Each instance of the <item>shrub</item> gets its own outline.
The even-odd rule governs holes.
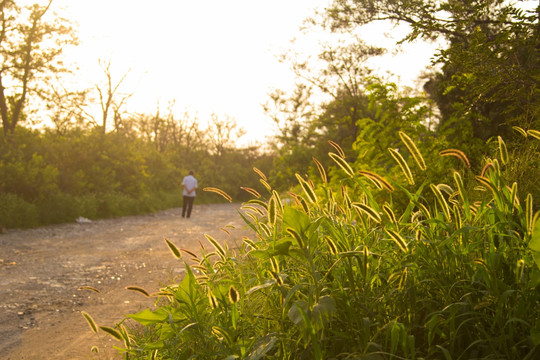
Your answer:
[[[63,193],[56,193],[51,195],[41,201],[37,204],[41,224],[50,224],[72,222],[76,220],[83,213],[82,204],[79,202],[77,197]]]
[[[22,228],[35,226],[39,224],[39,220],[37,208],[34,204],[29,203],[16,195],[8,193],[6,194],[0,194],[0,225],[6,228]]]

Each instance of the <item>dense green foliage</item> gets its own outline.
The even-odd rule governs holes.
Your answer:
[[[503,141],[499,140],[496,156],[489,160],[480,174],[474,174],[461,163],[466,160],[460,152],[441,153],[452,156],[456,162],[448,168],[450,183],[434,183],[421,180],[411,169],[429,172],[431,168],[409,136],[399,133],[404,150],[397,154],[387,150],[386,156],[394,160],[401,176],[382,176],[356,167],[346,162],[339,146],[330,155],[333,165],[328,172],[320,165],[320,179],[307,179],[297,174],[298,187],[291,199],[282,199],[278,192],[268,189],[265,196],[244,202],[241,215],[254,234],[233,250],[206,235],[212,250],[201,249],[200,255],[181,251],[171,242],[166,241],[173,254],[185,262],[186,274],[181,283],[168,285],[155,294],[148,294],[143,287],[131,289],[160,299],[153,308],[129,315],[116,327],[97,326],[89,314],[83,313],[96,333],[102,330],[124,342],[123,352],[128,359],[447,359],[534,359],[540,354],[540,211],[535,214],[532,195],[518,196],[519,181],[507,177],[506,171],[514,159]],[[522,140],[533,147],[540,141],[540,133],[532,131]],[[409,199],[405,207],[394,207],[395,195]]]
[[[271,159],[254,148],[232,148],[226,143],[219,154],[215,153],[206,139],[200,138],[196,146],[188,142],[176,143],[161,139],[160,147],[152,140],[130,132],[116,132],[104,134],[98,130],[86,130],[76,129],[62,133],[30,131],[24,128],[17,128],[13,134],[0,140],[0,225],[8,228],[17,227],[28,227],[46,224],[75,221],[78,217],[93,219],[145,213],[181,205],[181,179],[193,168],[199,181],[198,202],[221,201],[220,197],[202,191],[204,187],[222,187],[238,199],[245,199],[248,194],[237,185],[240,181],[254,188],[262,187],[252,175],[252,167],[258,166],[264,170],[270,165]]]

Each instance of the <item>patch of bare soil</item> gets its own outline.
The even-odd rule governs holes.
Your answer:
[[[168,239],[178,246],[197,253],[201,243],[211,248],[203,234],[208,234],[220,241],[234,246],[247,231],[238,213],[239,204],[217,204],[213,205],[195,205],[191,219],[182,219],[180,209],[173,209],[153,214],[46,227],[28,230],[12,230],[0,235],[0,359],[18,360],[27,359],[107,359],[120,358],[114,347],[122,344],[108,336],[98,336],[92,333],[80,311],[89,312],[99,325],[113,326],[127,314],[136,312],[153,305],[155,299],[124,289],[128,286],[137,285],[153,292],[181,277],[184,270],[183,262],[173,257],[164,240]],[[90,286],[99,289],[99,293],[87,290],[78,290],[82,286]],[[100,348],[99,354],[89,352],[94,345]]]

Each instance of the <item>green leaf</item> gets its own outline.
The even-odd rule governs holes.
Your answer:
[[[534,345],[536,346],[540,345],[540,331],[532,330],[531,328],[531,340],[532,340]]]
[[[198,297],[204,297],[200,291],[200,289],[194,274],[188,265],[186,268],[186,273],[184,277],[180,283],[175,294],[176,300],[182,303],[189,305],[194,305]]]
[[[461,175],[458,172],[454,171],[453,175],[458,191],[459,194],[463,202],[463,207],[466,219],[469,220],[471,219],[471,214],[470,210],[469,201],[465,188]]]
[[[252,250],[248,253],[260,259],[268,259],[274,256],[279,255],[283,255],[287,256],[291,254],[289,254],[289,249],[292,244],[292,241],[287,239],[284,239],[277,241],[271,245],[266,249],[258,249]]]
[[[212,332],[218,336],[220,336],[227,341],[227,342],[229,346],[233,344],[235,342],[231,339],[233,339],[233,336],[230,331],[222,327],[215,325],[217,326],[212,326]]]
[[[298,325],[302,323],[303,319],[302,311],[305,315],[308,311],[308,306],[306,302],[302,300],[299,300],[292,305],[288,313],[288,316],[291,321],[296,325]]]
[[[146,326],[152,324],[160,323],[163,322],[167,322],[169,317],[169,313],[162,308],[152,311],[150,309],[146,309],[138,313],[133,314],[129,314],[126,316]]]
[[[320,298],[318,303],[313,306],[312,314],[313,322],[323,328],[325,324],[327,324],[335,313],[337,312],[337,308],[335,300],[329,295],[325,295]]]
[[[536,221],[533,228],[530,242],[529,243],[529,247],[531,250],[534,260],[539,268],[540,270],[540,217],[537,217]]]
[[[301,234],[305,232],[310,226],[312,222],[309,216],[305,213],[290,207],[286,207],[284,210],[283,219],[283,228],[291,228],[295,230]]]
[[[405,328],[403,324],[395,321],[392,321],[390,329],[391,343],[391,352],[392,354],[396,354],[398,350],[398,347],[401,342],[401,339],[405,336],[403,336],[406,332],[405,333]]]
[[[255,286],[251,288],[247,291],[245,295],[247,296],[251,294],[262,289],[264,289],[272,286],[276,283],[272,281],[268,281],[264,283],[263,284]]]
[[[299,290],[304,286],[301,284],[297,284],[291,288],[287,294],[283,303],[282,308],[283,306],[283,311],[285,310],[288,304],[291,300],[298,290]]]
[[[239,209],[238,212],[238,213],[243,220],[253,231],[257,231],[257,229],[253,223],[248,219],[246,217]]]
[[[452,360],[452,357],[449,351],[445,348],[439,345],[436,345],[436,347],[440,349],[444,356],[444,359],[447,360]]]
[[[272,350],[277,341],[277,338],[273,336],[268,335],[258,340],[253,344],[252,349],[248,355],[247,354],[246,360],[258,360],[262,358],[271,350]]]

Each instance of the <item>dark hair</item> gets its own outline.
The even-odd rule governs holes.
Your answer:
[[[191,169],[189,172],[189,175],[193,175],[194,173],[193,169],[192,171]]]

